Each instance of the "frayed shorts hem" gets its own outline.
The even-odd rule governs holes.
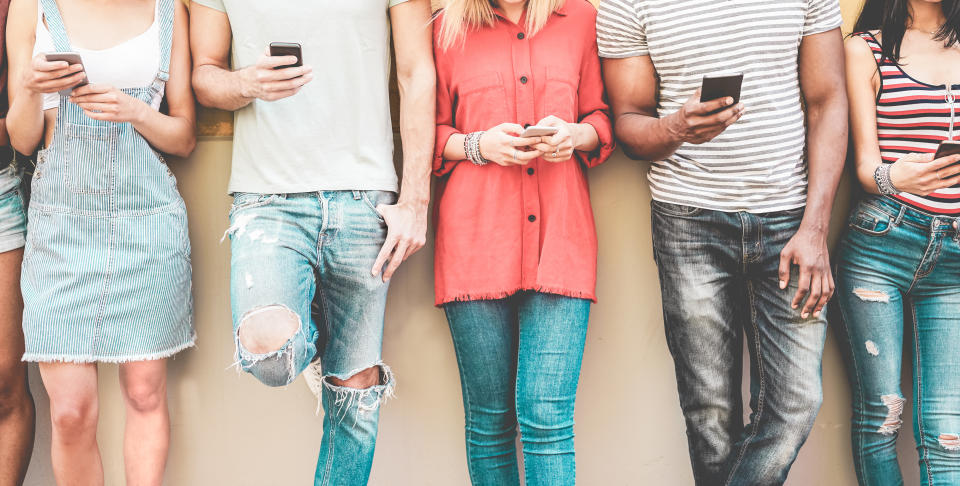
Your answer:
[[[178,353],[196,345],[195,338],[183,344],[169,349],[148,354],[128,356],[103,356],[81,355],[48,354],[40,353],[27,353],[22,357],[21,361],[25,362],[44,363],[72,363],[76,364],[99,363],[111,363],[115,364],[142,361],[153,361],[168,358]]]

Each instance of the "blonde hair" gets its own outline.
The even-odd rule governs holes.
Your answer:
[[[445,50],[463,41],[465,35],[468,30],[493,26],[496,22],[496,16],[494,12],[494,0],[444,0],[443,17],[440,29],[440,47]],[[526,22],[525,29],[528,36],[533,36],[544,27],[550,16],[562,7],[566,0],[528,0],[525,8],[526,14]]]

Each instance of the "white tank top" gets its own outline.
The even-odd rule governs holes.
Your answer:
[[[147,30],[140,34],[115,46],[97,50],[82,48],[71,41],[71,49],[80,55],[90,83],[111,85],[119,89],[148,87],[153,82],[159,70],[160,58],[160,45],[158,19],[159,0],[155,2],[154,21]],[[57,52],[53,40],[44,22],[43,9],[38,0],[38,19],[36,29],[36,40],[33,51],[33,56],[42,53]],[[59,107],[59,94],[55,92],[44,94],[43,109],[47,110]],[[162,92],[150,103],[154,109],[159,109],[163,96]]]

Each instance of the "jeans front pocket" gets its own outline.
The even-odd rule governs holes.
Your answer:
[[[849,221],[849,225],[852,229],[869,236],[882,236],[889,233],[893,225],[891,220],[892,216],[868,203],[861,203],[851,215]]]
[[[119,134],[119,128],[112,126],[95,126],[66,123],[66,138],[65,142],[66,154],[66,172],[65,183],[74,194],[107,195],[112,194],[116,169],[116,147]]]
[[[365,191],[360,191],[361,199],[364,203],[372,212],[376,216],[380,223],[385,223],[384,218],[377,209],[377,206],[381,204],[392,205],[396,203],[397,196],[396,193],[387,191],[367,190]]]
[[[651,200],[651,206],[652,210],[667,216],[682,217],[691,217],[699,215],[703,210],[702,208],[691,206],[668,203],[656,200]]]

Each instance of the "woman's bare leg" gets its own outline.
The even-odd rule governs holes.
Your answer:
[[[24,351],[24,341],[21,322],[23,305],[20,289],[20,271],[23,255],[23,248],[0,254],[0,439],[0,486],[17,486],[23,483],[33,446],[35,421],[34,403],[27,384],[27,365],[21,361]]]
[[[40,363],[41,376],[50,399],[51,418],[53,427],[51,453],[55,477],[59,486],[104,486],[103,470],[97,440],[98,402],[97,377],[97,364],[53,363]]]
[[[166,393],[166,360],[155,360],[125,363],[120,366],[120,378],[126,405],[126,424],[124,446],[126,481],[127,486],[161,486],[168,453],[170,437],[170,424]]]

